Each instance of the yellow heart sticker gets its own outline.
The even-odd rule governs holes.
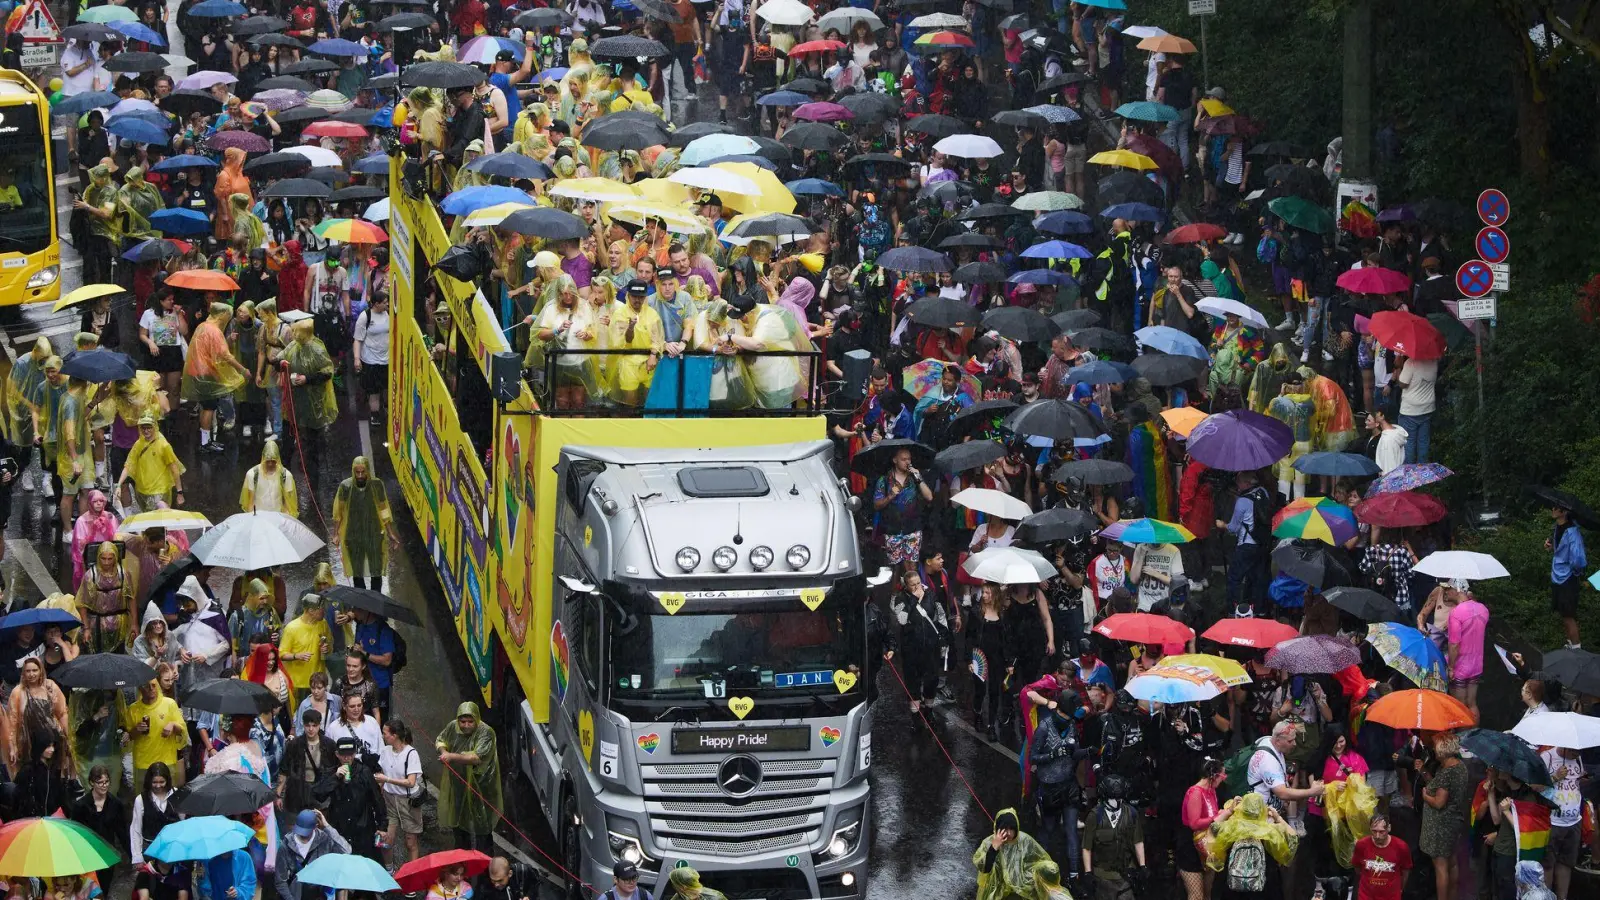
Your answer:
[[[835,670],[833,673],[833,681],[841,694],[847,692],[856,685],[858,678],[856,674],[842,670]]]
[[[670,615],[674,615],[683,608],[686,603],[686,598],[684,594],[679,592],[664,592],[659,595],[659,602]]]
[[[752,698],[742,696],[729,698],[728,703],[729,710],[738,718],[742,720],[753,710],[755,704]]]
[[[809,610],[813,611],[817,610],[825,598],[826,594],[825,589],[817,588],[808,588],[802,590],[800,594],[800,600]]]
[[[584,532],[584,544],[586,548],[592,545],[593,535],[593,531],[592,526],[586,525]]]
[[[590,711],[586,709],[578,712],[578,726],[580,746],[583,752],[583,758],[587,764],[591,759],[592,753],[595,742],[595,731],[593,717]]]

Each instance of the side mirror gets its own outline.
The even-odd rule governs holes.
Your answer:
[[[568,590],[574,593],[583,594],[592,594],[597,593],[597,587],[572,576],[563,576],[557,577],[561,584]]]
[[[866,586],[873,588],[880,587],[890,582],[893,577],[893,572],[891,568],[887,567],[881,567],[877,573],[866,578]]]

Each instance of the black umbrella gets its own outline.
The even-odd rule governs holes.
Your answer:
[[[1037,93],[1051,93],[1068,86],[1087,82],[1091,79],[1086,73],[1070,72],[1055,76],[1040,83],[1036,89]]]
[[[952,237],[946,238],[939,243],[938,247],[942,249],[961,247],[969,247],[981,249],[999,249],[1004,246],[1003,242],[992,236],[970,231],[965,231]],[[1004,274],[1000,277],[1003,281]]]
[[[76,40],[95,43],[112,42],[121,42],[126,40],[126,36],[102,24],[87,22],[83,22],[69,26],[61,31],[61,38],[65,40]]]
[[[1058,326],[1038,310],[1026,307],[1007,306],[991,309],[984,314],[982,320],[983,331],[994,331],[1005,337],[1018,342],[1040,342],[1049,341],[1062,332]]]
[[[1394,601],[1373,590],[1355,587],[1335,587],[1323,593],[1324,599],[1337,608],[1367,622],[1388,622],[1400,620],[1400,610]]]
[[[953,204],[959,207],[964,207],[971,202],[973,187],[970,183],[957,180],[948,180],[925,185],[920,188],[917,195],[918,199],[932,199],[942,204]]]
[[[965,221],[972,221],[991,218],[1020,217],[1027,218],[1032,214],[1028,211],[1016,209],[1006,204],[992,203],[984,203],[962,213],[957,219]]]
[[[1549,770],[1535,749],[1514,734],[1474,726],[1459,733],[1461,748],[1468,751],[1486,765],[1527,785],[1548,786],[1552,784]]]
[[[1586,528],[1600,529],[1600,518],[1580,499],[1571,493],[1542,485],[1532,485],[1525,489],[1529,494],[1552,507],[1568,510],[1572,521]]]
[[[304,123],[326,119],[330,115],[327,110],[307,105],[303,105],[282,111],[275,116],[276,121],[281,125]]]
[[[290,178],[273,183],[262,192],[262,196],[266,198],[314,198],[325,201],[333,191],[326,183],[308,178]]]
[[[1132,364],[1134,369],[1154,386],[1167,386],[1189,382],[1203,375],[1208,367],[1207,361],[1188,355],[1155,353],[1148,352],[1135,358]]]
[[[581,141],[582,145],[606,151],[639,150],[666,143],[670,135],[659,121],[653,127],[637,121],[620,121],[608,127],[603,119],[584,129]]]
[[[1084,540],[1100,528],[1099,519],[1090,512],[1069,507],[1056,507],[1032,515],[1022,520],[1016,528],[1015,539],[1022,543],[1041,544]]]
[[[878,259],[878,265],[891,271],[921,273],[937,273],[950,271],[952,267],[946,254],[920,247],[897,247],[882,253]]]
[[[1012,400],[998,398],[979,401],[962,409],[949,418],[946,428],[947,434],[958,439],[975,430],[992,428],[996,419],[1004,416],[1017,408],[1018,404]]]
[[[334,114],[329,117],[330,121],[344,122],[359,125],[364,127],[370,125],[379,110],[361,107],[350,107],[352,108]]]
[[[1542,671],[1545,676],[1563,685],[1578,694],[1600,695],[1600,654],[1581,649],[1557,649],[1544,654],[1542,662]]]
[[[995,440],[976,440],[953,444],[937,453],[934,462],[936,468],[948,474],[977,469],[1008,456],[1004,446]]]
[[[181,699],[181,706],[226,715],[256,715],[263,712],[270,712],[280,704],[272,691],[261,684],[238,678],[206,680],[195,687]]]
[[[856,121],[874,121],[895,116],[899,111],[899,104],[887,94],[868,91],[851,94],[838,98],[836,102],[850,110],[856,117]]]
[[[902,439],[887,439],[858,451],[851,461],[851,471],[870,477],[884,474],[891,467],[895,455],[902,449],[910,449],[912,466],[920,470],[929,468],[934,462],[935,454],[932,448],[919,442]]]
[[[381,32],[395,31],[401,29],[425,29],[431,27],[436,21],[433,16],[421,13],[411,12],[403,12],[386,16],[377,23],[376,28]]]
[[[1051,476],[1051,481],[1064,484],[1070,477],[1078,477],[1087,485],[1107,485],[1127,483],[1133,479],[1132,469],[1126,464],[1112,460],[1094,458],[1090,459],[1067,461],[1056,468]]]
[[[463,63],[430,61],[407,66],[402,74],[401,81],[402,85],[447,89],[475,87],[487,81],[487,76],[475,66]]]
[[[1050,317],[1055,322],[1065,331],[1075,331],[1085,329],[1097,325],[1101,320],[1100,314],[1089,309],[1074,309],[1056,313]]]
[[[1049,122],[1043,115],[1025,110],[1005,110],[993,116],[991,121],[1000,125],[1038,129],[1048,126]]]
[[[189,816],[219,815],[224,816],[249,814],[272,802],[276,792],[258,776],[234,772],[223,772],[200,776],[186,786],[176,804],[177,811]]]
[[[93,384],[101,384],[132,379],[137,371],[132,361],[128,356],[117,351],[101,348],[89,350],[74,350],[66,354],[60,370],[63,375]]]
[[[388,195],[387,190],[369,185],[353,185],[332,192],[327,198],[330,203],[338,203],[348,201],[372,201],[384,198]]]
[[[816,230],[807,219],[795,215],[782,213],[766,213],[745,220],[726,233],[728,236],[740,238],[755,237],[781,237],[800,234],[810,235]]]
[[[392,90],[398,86],[398,72],[392,72],[375,76],[365,83],[365,88],[375,91]]]
[[[121,653],[96,653],[83,655],[76,659],[62,664],[50,676],[62,688],[101,689],[107,690],[141,686],[158,676],[155,670],[144,662]]]
[[[269,78],[257,83],[254,94],[272,90],[286,89],[310,94],[319,88],[305,79],[290,75],[282,75]]]
[[[1308,156],[1300,146],[1286,141],[1265,141],[1257,144],[1250,148],[1246,156],[1267,156],[1293,158],[1304,158]]]
[[[989,284],[1003,282],[1007,276],[1005,268],[997,263],[989,262],[972,262],[959,267],[952,272],[953,280],[959,284]]]
[[[500,223],[500,228],[527,236],[539,237],[548,240],[581,239],[590,232],[589,226],[579,216],[554,208],[536,207],[514,211]]]
[[[177,589],[187,577],[200,569],[202,564],[190,553],[185,553],[159,570],[152,582],[148,596],[152,598],[156,598]]]
[[[250,44],[256,47],[278,46],[302,50],[307,46],[300,41],[287,35],[275,33],[267,33],[248,38]]]
[[[1166,199],[1160,187],[1154,182],[1138,174],[1128,171],[1119,171],[1100,181],[1097,187],[1096,196],[1102,207],[1125,203],[1143,203],[1159,208],[1166,206]]]
[[[849,138],[845,133],[830,125],[819,123],[803,123],[787,129],[780,139],[781,144],[804,150],[821,151],[832,150],[843,146],[848,143]]]
[[[652,39],[628,35],[599,38],[590,45],[590,55],[596,58],[625,59],[645,57],[652,58],[666,57],[669,52],[663,44]]]
[[[886,153],[869,153],[853,156],[845,161],[844,166],[848,167],[858,165],[892,165],[908,167],[912,166],[912,162]]]
[[[346,609],[361,609],[372,613],[381,618],[397,620],[420,626],[422,621],[410,608],[376,591],[348,586],[337,586],[323,593],[326,599]]]
[[[344,184],[348,183],[351,179],[350,173],[341,168],[328,166],[314,167],[306,173],[305,177],[329,186]]]
[[[278,152],[264,155],[248,161],[243,165],[243,171],[249,175],[265,178],[289,178],[302,175],[312,167],[309,159],[300,153]]]
[[[569,14],[562,10],[551,8],[542,8],[529,10],[518,15],[514,21],[517,26],[526,29],[536,30],[554,27],[562,27],[571,23],[572,18]]]
[[[222,104],[215,96],[206,91],[190,90],[177,90],[157,101],[162,110],[185,120],[193,114],[214,115],[222,110]]]
[[[236,36],[251,36],[283,31],[288,27],[287,21],[278,17],[266,15],[258,15],[244,18],[234,22],[229,30]]]
[[[146,52],[125,52],[114,55],[102,65],[108,72],[143,73],[162,71],[171,64],[160,54]]]
[[[665,0],[633,0],[634,7],[647,17],[653,19],[673,24],[683,24],[683,18],[673,6]]]
[[[318,59],[305,59],[282,67],[279,73],[290,75],[322,75],[329,74],[339,71],[339,66],[326,60]]]
[[[1332,197],[1332,187],[1321,169],[1285,163],[1267,168],[1264,173],[1268,186],[1268,195],[1272,197],[1289,195],[1297,196],[1319,203]]]
[[[161,261],[181,255],[182,251],[171,240],[161,239],[152,239],[141,242],[134,249],[122,254],[122,258],[136,263]]]
[[[682,148],[694,140],[703,137],[714,134],[732,134],[736,133],[735,129],[725,123],[707,122],[695,122],[678,128],[671,133],[668,145],[673,147]]]
[[[960,119],[940,114],[927,114],[917,116],[906,123],[904,127],[906,131],[926,135],[937,140],[956,134],[970,133],[970,127]]]
[[[1056,399],[1039,399],[1019,408],[1009,415],[1003,423],[1006,428],[1018,435],[1047,437],[1053,440],[1068,441],[1078,438],[1095,438],[1106,432],[1104,424],[1084,406],[1066,400]]]
[[[779,90],[786,90],[806,94],[826,94],[832,90],[826,82],[815,78],[801,77],[779,86]]]
[[[1127,348],[1131,342],[1128,337],[1106,328],[1093,326],[1068,333],[1073,345],[1077,348],[1111,352]]]
[[[1286,574],[1318,590],[1339,586],[1349,585],[1353,579],[1349,568],[1344,561],[1334,556],[1332,549],[1317,542],[1283,541],[1271,554],[1272,571]]]
[[[482,156],[474,160],[465,167],[469,170],[493,177],[502,177],[510,179],[544,180],[553,177],[553,173],[549,166],[520,152],[501,152]]]
[[[937,328],[954,328],[969,327],[978,323],[980,317],[976,310],[968,304],[960,300],[936,295],[913,302],[906,309],[906,316],[914,324]]]

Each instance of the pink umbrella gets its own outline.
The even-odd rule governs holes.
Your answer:
[[[209,149],[216,151],[237,147],[244,150],[248,153],[262,153],[270,151],[271,145],[267,139],[252,132],[237,130],[215,132],[205,142]]]
[[[237,77],[229,73],[210,70],[203,70],[183,78],[178,84],[178,89],[187,90],[207,90],[218,84],[234,84],[238,81]]]
[[[831,122],[852,120],[856,117],[851,110],[839,104],[828,102],[810,102],[797,107],[792,114],[794,118],[817,122]]]
[[[1410,289],[1412,282],[1410,277],[1402,273],[1383,267],[1368,266],[1358,269],[1347,270],[1336,279],[1337,286],[1352,293],[1369,294],[1392,294],[1405,292]]]

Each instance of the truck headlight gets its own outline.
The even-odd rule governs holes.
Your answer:
[[[787,550],[785,560],[791,569],[798,570],[808,565],[811,559],[811,553],[805,545],[795,545]]]
[[[692,547],[685,547],[676,552],[675,560],[678,566],[685,572],[691,572],[699,566],[701,559],[699,551]]]
[[[856,821],[835,831],[823,851],[825,856],[832,859],[843,858],[856,850],[860,833],[860,822]]]
[[[731,569],[737,561],[736,551],[731,546],[721,546],[714,550],[711,557],[711,562],[716,569],[725,572]]]
[[[749,559],[751,566],[758,571],[764,571],[772,565],[775,559],[775,555],[772,549],[766,546],[757,546],[750,552]]]
[[[55,283],[59,277],[59,265],[51,265],[43,268],[30,277],[25,287],[31,289],[41,288]]]
[[[619,860],[636,865],[645,864],[650,858],[643,851],[642,846],[637,838],[612,831],[608,833],[608,840],[611,851],[614,857]]]

